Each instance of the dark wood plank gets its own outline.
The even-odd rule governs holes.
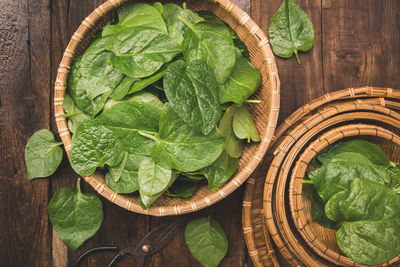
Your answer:
[[[322,74],[322,70],[321,25],[321,0],[297,0],[296,2],[307,14],[314,25],[315,37],[314,47],[309,52],[305,53],[300,52],[301,65],[297,64],[296,60],[294,56],[289,59],[284,59],[275,57],[277,63],[279,76],[281,81],[281,106],[279,120],[281,121],[290,115],[296,109],[300,106],[319,96],[324,93]],[[268,35],[268,27],[269,21],[272,16],[278,9],[283,1],[276,0],[272,1],[258,0],[252,0],[252,17],[264,31]]]
[[[400,58],[399,54],[400,48],[400,2],[396,0],[389,0],[385,1],[373,0],[366,1],[362,0],[347,1],[343,0],[337,1],[323,1],[323,10],[322,17],[324,34],[323,39],[324,80],[325,88],[329,91],[338,90],[350,87],[362,86],[367,85],[400,88]]]
[[[129,212],[111,203],[102,197],[104,216],[104,220],[102,226],[96,235],[85,243],[83,246],[74,253],[55,235],[53,237],[53,244],[52,259],[55,267],[62,267],[70,264],[84,251],[92,247],[107,244],[112,244],[121,247],[131,246],[137,244],[149,230],[148,221],[148,217],[130,212]],[[57,69],[63,53],[68,43],[70,38],[86,16],[90,14],[96,7],[105,1],[99,0],[84,1],[78,0],[62,0],[58,1],[52,1],[52,45],[51,49],[52,53],[52,85],[54,85]],[[76,180],[78,176],[71,168],[65,154],[64,161],[56,175],[56,179],[52,180],[51,190],[51,194],[63,187],[75,188]],[[113,253],[96,254],[88,259],[80,266],[104,266],[112,257]],[[119,266],[134,266],[134,259],[131,257],[126,257],[120,262]],[[99,195],[89,186],[82,182],[84,192]],[[53,130],[57,133],[57,129],[53,119]]]
[[[49,71],[50,21],[49,0],[29,0],[19,1],[5,0],[0,2],[0,148],[2,152],[0,156],[0,244],[1,248],[0,259],[1,266],[41,266],[45,262],[49,262],[50,254],[50,236],[47,213],[48,193],[48,179],[39,179],[29,182],[27,176],[24,160],[24,147],[29,137],[37,130],[44,128],[49,128],[50,121],[49,108],[49,86],[50,82]]]

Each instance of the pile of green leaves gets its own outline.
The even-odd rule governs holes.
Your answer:
[[[216,189],[227,181],[236,171],[243,148],[243,140],[256,142],[260,140],[256,127],[250,115],[246,101],[260,85],[261,73],[248,61],[246,48],[231,29],[210,12],[196,13],[173,4],[127,3],[118,9],[117,20],[105,26],[81,57],[75,60],[68,78],[68,93],[63,104],[69,127],[73,135],[70,161],[73,168],[79,175],[90,176],[98,167],[106,170],[106,184],[115,191],[124,194],[139,191],[141,207],[147,208],[161,195],[189,197],[194,193],[200,180],[207,180],[210,189]]]
[[[322,151],[314,158],[313,164],[321,167],[308,173],[309,180],[304,180],[303,189],[308,197],[312,202],[311,212],[312,218],[322,226],[333,229],[338,230],[336,235],[338,244],[343,253],[359,264],[375,265],[384,263],[390,260],[400,253],[400,196],[400,169],[398,165],[390,161],[387,155],[382,151],[380,147],[367,141],[354,139],[349,141],[334,144]]]

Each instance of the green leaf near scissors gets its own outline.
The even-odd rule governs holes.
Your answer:
[[[314,41],[314,28],[312,23],[305,12],[292,0],[284,0],[278,11],[274,14],[269,23],[269,32],[270,40],[274,54],[280,57],[287,58],[291,57],[295,53],[298,63],[301,64],[300,59],[298,55],[298,51],[306,52],[312,48]]]

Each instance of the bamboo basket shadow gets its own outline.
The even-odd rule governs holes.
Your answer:
[[[354,122],[371,124],[374,120],[375,124],[398,134],[399,128],[393,121],[397,115],[390,110],[399,105],[400,91],[389,88],[367,87],[360,88],[351,88],[323,95],[298,109],[279,126],[272,141],[272,146],[263,163],[259,168],[265,165],[269,168],[267,176],[263,176],[267,171],[255,172],[247,182],[244,196],[242,217],[243,229],[251,258],[255,266],[269,266],[273,265],[292,266],[304,265],[309,266],[336,266],[340,263],[340,259],[323,257],[306,242],[295,226],[294,212],[302,207],[292,208],[292,200],[288,201],[289,195],[289,182],[293,182],[293,167],[298,161],[299,156],[311,142],[318,138],[318,136],[333,128]],[[396,149],[390,141],[381,145],[386,152],[390,151],[389,155],[395,156],[397,161],[400,157],[400,149]],[[327,229],[317,232],[321,239]],[[264,182],[264,193],[258,188],[263,186]],[[299,192],[294,193],[290,191],[295,198]]]
[[[190,199],[160,197],[148,210],[143,210],[135,197],[127,195],[120,195],[110,189],[104,182],[104,175],[99,172],[84,178],[98,193],[117,205],[134,212],[156,216],[178,215],[195,211],[211,205],[222,199],[234,191],[246,180],[259,164],[267,150],[274,133],[279,112],[280,94],[280,83],[273,54],[269,45],[269,40],[256,23],[243,11],[229,0],[207,0],[202,1],[188,1],[186,7],[194,11],[203,10],[212,11],[222,20],[229,24],[235,31],[248,48],[251,61],[262,73],[262,83],[260,89],[252,96],[262,101],[262,104],[250,104],[250,111],[260,134],[261,140],[259,144],[246,145],[240,161],[238,170],[230,180],[220,188],[211,192],[206,185],[202,185]],[[128,0],[109,0],[97,8],[85,19],[71,38],[59,66],[54,89],[54,102],[55,118],[59,134],[63,142],[68,155],[71,148],[71,135],[68,129],[66,119],[58,116],[65,113],[62,107],[63,98],[67,89],[67,80],[69,71],[74,58],[82,54],[89,44],[91,37],[111,19],[111,13]]]

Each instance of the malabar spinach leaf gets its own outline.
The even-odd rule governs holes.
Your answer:
[[[82,194],[80,186],[80,179],[78,179],[76,191],[66,188],[59,189],[50,200],[48,207],[49,218],[59,237],[74,251],[75,251],[88,239],[95,235],[101,226],[103,219],[102,201],[97,196],[90,194]]]
[[[347,190],[340,191],[331,197],[328,201],[325,208],[326,214],[330,219],[338,222],[341,226],[337,233],[337,241],[340,248],[348,257],[361,264],[373,265],[385,263],[393,258],[400,253],[400,240],[399,236],[400,228],[400,197],[386,186],[376,183],[366,179],[360,179],[356,178],[350,184]]]
[[[141,132],[142,135],[154,139],[157,143],[151,151],[151,157],[156,163],[165,168],[177,170],[183,172],[190,172],[199,170],[211,164],[219,157],[223,150],[225,144],[223,136],[216,129],[208,135],[200,134],[194,130],[182,120],[179,117],[168,104],[166,104],[160,117],[159,128],[159,132],[158,136]]]
[[[218,94],[218,85],[214,77],[213,71],[205,62],[198,60],[193,60],[188,68],[184,61],[177,61],[173,63],[168,67],[164,80],[164,89],[168,100],[174,110],[185,122],[198,131],[204,134],[209,134],[216,126],[221,118],[222,112],[219,105]]]
[[[137,82],[139,82],[139,79],[137,79],[127,76],[126,75],[120,83],[109,96],[111,99],[120,100],[124,98],[129,92],[132,86]]]
[[[116,104],[124,101],[128,101],[141,102],[151,105],[157,108],[161,111],[164,107],[164,103],[158,98],[151,93],[145,91],[141,91],[134,94],[130,96],[125,97],[124,99],[120,100],[109,99],[106,103],[104,107],[104,111],[110,108]]]
[[[236,136],[233,130],[232,124],[233,120],[233,116],[237,108],[237,106],[235,105],[231,105],[226,111],[222,117],[219,123],[219,129],[224,137],[226,138],[226,142],[225,149],[227,151],[228,155],[232,157],[237,158],[241,157],[241,156],[243,152],[243,142],[239,139]]]
[[[52,175],[56,170],[62,161],[63,153],[62,149],[59,147],[63,142],[56,142],[53,134],[50,130],[46,129],[42,129],[34,133],[28,141],[25,150],[25,161],[27,168],[28,176],[28,180],[31,180],[35,178],[46,177]]]
[[[216,267],[222,260],[225,256],[227,252],[228,248],[228,241],[225,233],[219,224],[215,221],[209,217],[207,218],[202,218],[194,220],[188,223],[185,228],[185,241],[189,249],[192,254],[203,266],[208,267]]]
[[[239,159],[231,157],[224,151],[217,160],[207,167],[203,169],[204,175],[207,179],[209,188],[210,190],[214,190],[221,186],[234,174],[238,167]]]
[[[149,158],[142,161],[139,167],[138,176],[139,186],[140,190],[140,194],[143,195],[152,196],[157,194],[166,190],[171,182],[175,174],[172,170],[164,168],[158,165]]]
[[[122,101],[113,105],[108,109],[104,110],[96,119],[99,124],[103,125],[114,133],[115,137],[120,141],[125,151],[130,153],[148,156],[152,147],[154,146],[154,141],[144,137],[139,134],[138,131],[147,131],[155,133],[158,132],[158,123],[160,115],[160,110],[152,105],[144,102],[128,101]]]
[[[186,199],[190,198],[194,193],[196,190],[198,186],[198,182],[179,179],[172,184],[172,186],[164,194],[168,196],[178,197],[182,197]]]
[[[166,71],[168,66],[168,63],[166,63],[155,73],[152,75],[146,78],[144,78],[134,83],[130,88],[128,92],[128,94],[134,93],[140,91],[145,88],[153,84],[159,80],[164,77]]]
[[[161,14],[158,9],[159,8],[143,3],[139,3],[131,2],[121,6],[118,10],[118,14],[119,22],[114,25],[106,25],[103,29],[102,36],[117,34],[122,31],[128,28],[137,27],[137,28],[144,27],[150,27],[167,35],[167,31],[165,23],[161,16]]]
[[[306,52],[312,48],[314,41],[314,28],[312,23],[305,12],[296,4],[294,0],[284,0],[278,11],[274,14],[269,23],[269,34],[272,47],[274,54],[280,57],[287,58],[291,57],[295,53],[298,62],[300,65],[300,60],[298,55],[298,51]]]
[[[247,139],[248,143],[250,140],[254,142],[259,142],[260,140],[259,134],[255,124],[253,120],[246,104],[242,104],[241,106],[236,109],[234,114],[233,117],[232,127],[235,134],[239,139]]]
[[[138,173],[139,168],[140,164],[146,157],[138,155],[133,154],[129,154],[124,168],[118,181],[116,183],[112,177],[110,172],[107,173],[105,179],[106,184],[114,191],[121,194],[126,194],[134,192],[139,190]]]
[[[85,121],[90,119],[90,116],[81,111],[75,103],[69,94],[65,94],[62,106],[66,114],[64,117],[68,118],[68,126],[71,133],[74,133],[81,123]]]
[[[117,166],[109,167],[109,171],[112,177],[115,182],[118,182],[121,176],[123,171],[125,168],[126,163],[128,158],[128,154],[126,151],[122,160]]]
[[[235,65],[236,57],[234,44],[228,27],[218,22],[212,21],[202,21],[196,24],[192,24],[180,16],[180,20],[190,29],[184,34],[184,39],[182,44],[182,48],[185,60],[190,64],[194,60],[201,60],[207,63],[214,71],[216,79],[221,85],[226,81]]]
[[[79,174],[83,176],[87,176],[93,174],[97,167],[103,167],[106,165],[111,166],[115,166],[119,164],[123,158],[124,153],[121,145],[115,134],[110,130],[103,126],[98,124],[93,121],[87,121],[81,124],[72,138],[72,148],[70,154],[70,162],[73,169]]]
[[[112,66],[127,75],[133,78],[141,78],[149,76],[155,73],[163,64],[172,60],[177,54],[181,53],[181,47],[172,40],[168,35],[164,34],[157,30],[147,27],[135,27],[121,31],[110,38],[108,38],[105,47],[109,50],[113,52],[110,59]]]
[[[230,75],[224,84],[219,86],[219,98],[221,103],[233,102],[240,105],[251,95],[256,91],[259,86],[261,82],[261,74],[259,70],[255,67],[248,61],[238,52],[236,55],[236,62],[234,67]]]

